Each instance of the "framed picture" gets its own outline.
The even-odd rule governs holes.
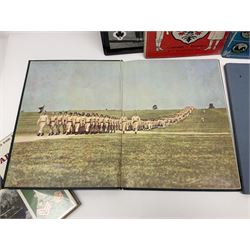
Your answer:
[[[58,219],[66,217],[70,213],[77,208],[79,204],[72,194],[72,193],[66,190],[19,190],[1,189],[0,192],[0,219]]]
[[[105,32],[101,32],[101,35],[104,53],[106,55],[128,54],[131,53],[141,53],[143,52],[144,40],[144,32],[140,31],[109,31]]]

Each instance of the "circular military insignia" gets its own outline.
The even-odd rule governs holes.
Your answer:
[[[250,32],[241,32],[241,36],[246,39],[249,39],[250,37]]]
[[[247,50],[248,49],[248,45],[244,43],[237,43],[237,44],[233,46],[232,51],[234,53],[241,53]]]
[[[123,40],[126,35],[127,35],[125,31],[116,31],[113,33],[113,37],[120,41]]]

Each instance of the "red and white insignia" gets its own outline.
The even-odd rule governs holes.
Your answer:
[[[176,39],[181,41],[186,44],[190,44],[204,37],[208,32],[200,31],[175,31],[177,32],[172,32],[173,37]]]

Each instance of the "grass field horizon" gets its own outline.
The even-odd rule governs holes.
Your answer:
[[[51,140],[47,139],[38,141],[14,143],[13,150],[9,165],[9,169],[6,181],[6,187],[62,187],[66,188],[75,187],[94,187],[98,188],[107,187],[115,187],[177,189],[240,189],[240,184],[228,116],[226,108],[217,108],[213,109],[195,109],[187,119],[177,124],[161,128],[153,129],[154,133],[138,133],[137,135],[130,133],[124,135],[120,133],[87,135]],[[32,112],[21,112],[17,129],[15,135],[36,135],[36,124],[39,114]],[[136,112],[143,119],[159,119],[174,114],[177,110],[162,110],[135,110],[124,111],[129,119]],[[116,110],[94,110],[100,114],[107,114],[120,117],[122,111]],[[174,135],[161,133],[165,132],[204,132],[204,135]],[[227,133],[210,135],[205,133]]]
[[[213,109],[195,109],[192,114],[189,118],[177,124],[163,128],[154,129],[153,131],[161,132],[168,131],[179,132],[183,131],[206,132],[230,132],[230,126],[226,108],[217,108]],[[157,110],[147,109],[145,110],[127,110],[123,111],[119,110],[74,110],[75,112],[96,113],[106,115],[114,116],[120,118],[123,112],[130,119],[136,112],[142,120],[153,119],[161,119],[172,115],[181,110],[182,109]],[[37,131],[37,127],[36,123],[38,119],[40,114],[37,112],[21,112],[19,118],[18,125],[16,131],[16,135],[27,134],[33,134],[35,135]],[[50,111],[46,113],[50,116],[54,111]],[[48,127],[47,125],[44,132],[48,133]],[[201,119],[203,117],[204,121],[203,123]],[[193,119],[188,119],[191,117]]]

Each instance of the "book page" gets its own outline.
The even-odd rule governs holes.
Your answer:
[[[123,66],[123,113],[124,119],[122,141],[122,176],[121,183],[123,188],[142,189],[184,189],[209,190],[240,189],[240,180],[235,155],[227,104],[219,64],[217,60],[191,60],[151,61],[127,61]]]
[[[25,187],[34,188],[120,188],[121,139],[121,133],[115,133],[118,128],[118,122],[121,115],[121,72],[120,61],[30,61],[16,127],[5,186],[19,188]]]

